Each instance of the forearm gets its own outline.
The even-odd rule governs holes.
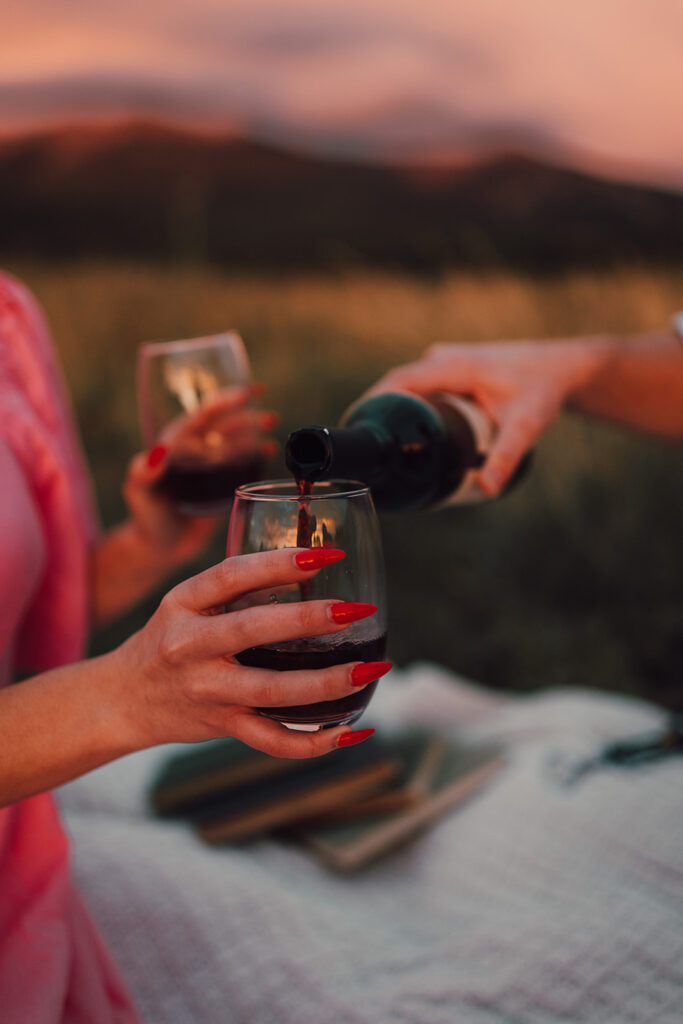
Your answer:
[[[683,346],[671,331],[645,335],[595,341],[596,345],[607,346],[608,356],[600,363],[598,371],[568,397],[567,407],[590,415],[633,427],[675,440],[683,440]]]
[[[126,521],[107,533],[93,551],[91,559],[92,587],[92,613],[94,626],[100,625],[121,614],[136,604],[157,588],[180,563],[166,555],[165,549],[146,540],[132,522]]]
[[[0,691],[0,806],[49,790],[90,770],[136,749],[131,730],[125,720],[125,703],[117,699],[119,684],[116,654],[110,654],[46,672]]]

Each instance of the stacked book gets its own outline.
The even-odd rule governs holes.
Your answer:
[[[472,796],[501,769],[504,753],[496,746],[459,746],[443,736],[418,731],[382,738],[376,734],[370,742],[311,760],[280,759],[255,751],[232,739],[215,741],[168,761],[152,787],[151,802],[157,816],[187,819],[203,841],[212,844],[242,843],[272,832],[303,844],[329,866],[342,872],[359,869],[415,836],[437,819]]]

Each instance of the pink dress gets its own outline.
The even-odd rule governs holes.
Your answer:
[[[88,599],[87,572],[89,547],[95,536],[95,518],[89,489],[67,403],[44,323],[29,294],[14,280],[0,273],[0,687],[11,682],[16,669],[41,670],[81,659],[87,627]],[[69,849],[51,794],[41,794],[0,810],[0,1019],[3,1024],[132,1024],[140,1021],[122,980],[73,885],[70,874]]]

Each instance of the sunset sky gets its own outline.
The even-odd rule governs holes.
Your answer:
[[[542,156],[571,161],[609,173],[683,187],[683,0],[402,0],[291,0],[116,0],[5,0],[0,38],[0,130],[8,131],[77,116],[154,114],[209,128],[242,130],[260,138],[330,153],[373,158],[444,158],[513,145]]]

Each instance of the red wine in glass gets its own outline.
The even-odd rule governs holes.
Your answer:
[[[306,479],[295,479],[299,498],[299,505],[297,523],[297,547],[311,547],[311,516],[310,511],[312,487],[312,482]],[[299,585],[301,600],[308,600],[309,590],[309,581],[302,581]]]
[[[314,638],[246,649],[237,655],[237,660],[243,665],[278,671],[319,669],[356,661],[366,662],[383,660],[386,647],[386,633],[367,639],[343,641],[333,646],[325,646]],[[296,725],[319,724],[335,724],[341,720],[350,723],[360,716],[368,704],[377,686],[377,682],[372,682],[358,691],[339,699],[301,706],[266,707],[257,709],[265,716]]]
[[[163,475],[157,484],[156,489],[183,509],[210,514],[213,509],[225,509],[232,501],[235,489],[244,484],[261,479],[265,462],[259,452],[234,460],[219,462],[208,462],[195,459],[171,459]]]

